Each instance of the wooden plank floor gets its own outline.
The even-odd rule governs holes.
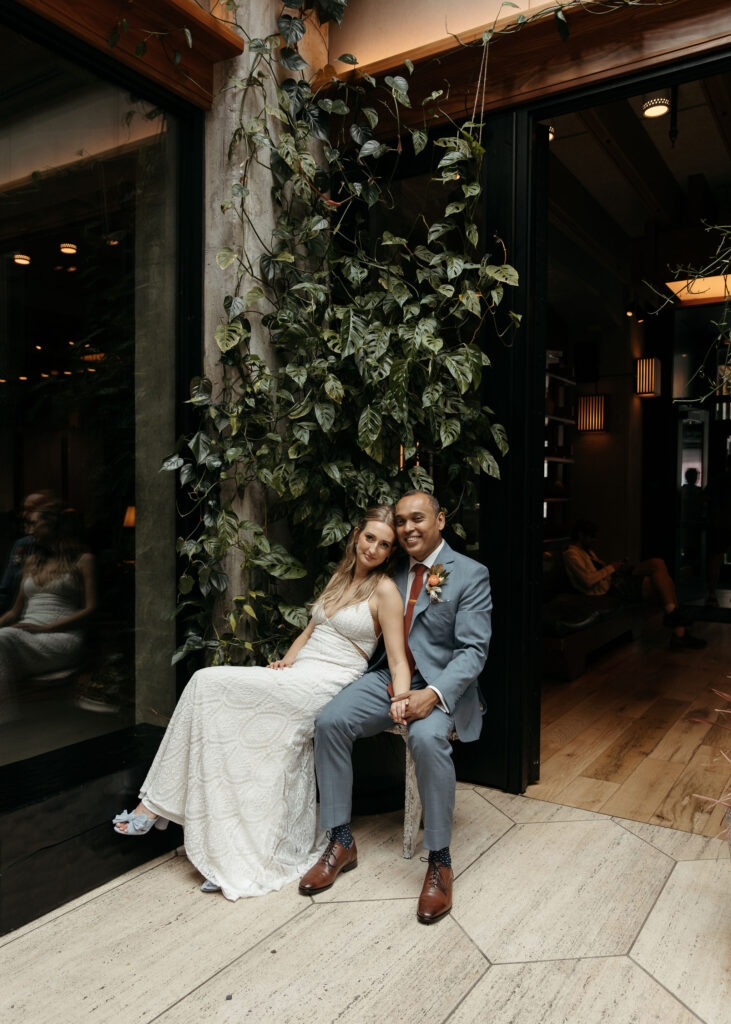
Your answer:
[[[720,751],[731,752],[731,733],[717,725],[693,722],[693,717],[731,723],[731,716],[719,716],[716,709],[726,705],[712,690],[731,692],[731,626],[719,623],[697,623],[693,632],[709,641],[703,651],[669,651],[668,630],[663,628],[657,615],[648,615],[641,640],[614,645],[590,664],[587,672],[573,683],[545,680],[542,707],[541,756],[540,781],[526,790],[526,796],[713,837],[723,829],[723,808],[702,802],[694,793],[717,798],[731,790],[731,767]]]

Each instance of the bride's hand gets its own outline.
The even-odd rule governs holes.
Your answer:
[[[285,658],[269,663],[268,668],[273,669],[281,669],[291,667],[294,662],[292,660]]]
[[[389,715],[396,724],[406,724],[406,717],[405,717],[409,704],[408,695],[402,700],[397,700],[392,702]]]

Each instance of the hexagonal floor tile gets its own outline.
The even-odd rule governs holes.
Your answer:
[[[313,905],[277,931],[158,1018],[161,1024],[190,1024],[213,1020],[218,1024],[239,1024],[244,1018],[253,1022],[270,1021],[280,1024],[321,1024],[327,1022],[397,1021],[401,1024],[422,1024],[425,1020],[442,1022],[487,969],[486,961],[449,917],[431,928],[419,925],[401,900],[379,902]]]
[[[629,949],[672,868],[674,862],[609,819],[598,821],[563,822],[517,825],[464,873],[455,886],[453,915],[493,963],[625,954]]]
[[[725,1024],[729,1019],[731,1004],[731,937],[728,924],[731,907],[731,863],[727,861],[698,861],[677,864],[631,952],[631,956],[708,1024]]]
[[[201,876],[185,858],[175,857],[125,883],[98,893],[76,908],[6,944],[0,952],[3,982],[0,994],[0,1019],[49,1024],[63,1019],[77,1022],[92,1019],[99,1024],[140,1024],[150,1021],[211,976],[236,955],[247,950],[309,905],[292,886],[266,896],[229,902],[219,894],[200,894]]]
[[[492,967],[450,1018],[449,1024],[539,1024],[696,1024],[698,1019],[625,956],[573,961],[552,961],[543,963],[498,965]]]

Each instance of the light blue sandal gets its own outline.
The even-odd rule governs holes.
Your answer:
[[[165,830],[169,824],[169,820],[158,816],[152,817],[142,814],[134,814],[134,812],[128,812],[126,809],[113,819],[114,830],[120,834],[130,836],[136,836],[145,835],[153,827],[159,830]],[[127,830],[121,830],[116,826],[121,823],[127,823]]]
[[[221,891],[221,887],[217,884],[206,878],[200,887],[200,891],[204,893],[213,893]]]

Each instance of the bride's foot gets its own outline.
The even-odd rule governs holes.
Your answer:
[[[167,828],[168,820],[152,813],[144,804],[140,802],[133,812],[128,812],[126,809],[113,819],[114,830],[120,834],[135,836],[144,835],[154,827],[160,830]]]
[[[200,887],[200,891],[204,893],[213,893],[221,891],[221,887],[217,884],[206,878]]]

